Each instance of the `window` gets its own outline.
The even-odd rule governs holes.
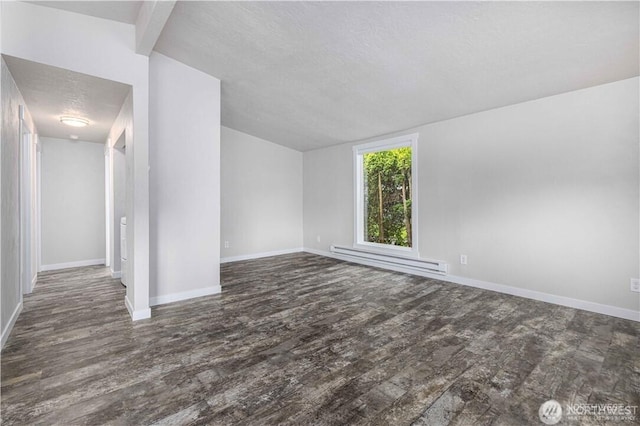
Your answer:
[[[417,255],[417,226],[415,219],[417,215],[417,144],[418,134],[404,136],[360,145],[354,147],[356,198],[355,239],[356,245],[386,251],[412,253]]]

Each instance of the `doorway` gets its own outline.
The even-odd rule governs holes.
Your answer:
[[[109,255],[109,264],[111,272],[113,278],[122,278],[126,276],[126,263],[121,260],[128,258],[126,253],[121,252],[121,219],[126,216],[126,182],[127,178],[126,161],[126,142],[125,131],[123,131],[108,153],[110,158],[111,166],[107,171],[108,180],[112,189],[109,193],[107,209],[108,226],[110,234],[107,239],[107,243]]]

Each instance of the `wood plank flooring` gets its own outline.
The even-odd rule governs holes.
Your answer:
[[[25,298],[24,309],[1,356],[1,416],[3,424],[80,424],[175,425],[179,424],[306,425],[437,425],[454,424],[539,425],[538,407],[550,398],[566,403],[615,403],[640,406],[640,325],[633,322],[458,285],[351,264],[308,254],[296,254],[221,265],[223,294],[152,308],[152,319],[131,323],[123,303],[124,288],[101,267],[88,267],[40,274],[35,292]],[[602,424],[589,417],[572,424]]]

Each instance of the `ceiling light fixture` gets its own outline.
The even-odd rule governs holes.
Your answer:
[[[89,121],[85,119],[76,117],[66,116],[62,116],[59,121],[63,124],[74,127],[84,127],[88,125]]]

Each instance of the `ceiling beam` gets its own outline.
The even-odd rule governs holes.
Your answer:
[[[156,1],[144,1],[140,9],[136,22],[136,53],[147,56],[150,55],[175,5],[176,1],[171,1],[160,0]]]

